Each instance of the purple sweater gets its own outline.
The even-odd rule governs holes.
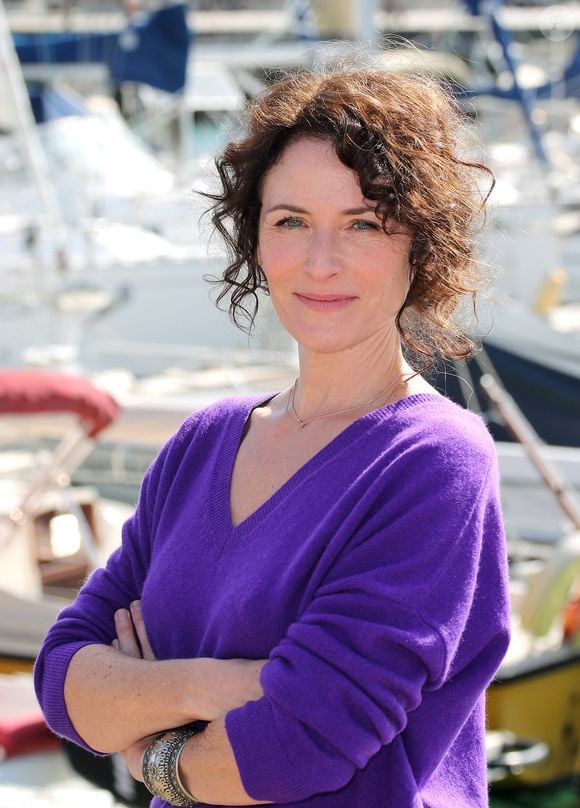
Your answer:
[[[260,677],[265,696],[227,714],[226,727],[246,790],[255,799],[311,808],[482,808],[488,804],[484,744],[484,691],[503,657],[508,641],[508,604],[506,562],[494,445],[481,421],[442,397],[421,393],[361,417],[318,453],[251,516],[234,528],[230,517],[229,496],[232,468],[245,424],[258,398],[227,399],[191,416],[163,449],[145,476],[136,513],[124,527],[122,546],[110,559],[105,570],[96,571],[47,635],[35,671],[37,694],[52,730],[86,747],[69,720],[62,696],[68,662],[85,643],[112,643],[114,610],[140,597],[151,642],[158,658],[211,657],[270,658]],[[154,808],[167,805],[156,798]]]

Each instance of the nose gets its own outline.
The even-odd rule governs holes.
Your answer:
[[[320,279],[334,275],[341,271],[342,265],[341,251],[340,251],[336,236],[331,232],[327,230],[320,230],[314,232],[310,241],[306,262],[306,271],[313,277]]]

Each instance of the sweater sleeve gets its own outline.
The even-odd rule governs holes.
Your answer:
[[[449,704],[461,703],[452,719],[458,732],[498,666],[506,647],[506,601],[502,528],[494,463],[489,447],[464,462],[446,449],[421,444],[403,452],[384,474],[377,472],[365,495],[373,504],[304,611],[274,650],[262,672],[263,698],[228,713],[226,727],[246,791],[255,799],[284,803],[306,799],[315,794],[339,790],[382,748],[404,731],[411,717],[427,695],[443,689],[448,681],[457,675],[459,689]],[[461,677],[462,671],[475,665],[478,675]],[[482,564],[482,554],[493,559]]]
[[[127,608],[132,600],[139,599],[151,556],[151,542],[159,503],[163,501],[162,494],[171,477],[168,468],[171,464],[171,451],[176,435],[165,446],[144,476],[135,513],[123,526],[121,545],[109,558],[104,568],[95,570],[84,584],[73,604],[63,609],[46,636],[35,663],[34,680],[36,694],[48,725],[56,733],[94,752],[77,733],[68,715],[64,698],[64,684],[68,667],[74,654],[84,646],[94,644],[110,645],[115,637],[114,612],[120,608]]]

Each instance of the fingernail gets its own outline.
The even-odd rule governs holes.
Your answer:
[[[141,612],[141,605],[140,600],[134,600],[130,605],[131,610],[137,613]]]
[[[119,621],[123,623],[127,623],[129,620],[129,614],[127,610],[125,609],[120,609],[115,612],[115,618]]]

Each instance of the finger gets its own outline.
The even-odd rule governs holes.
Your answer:
[[[141,646],[142,658],[150,660],[157,659],[151,647],[147,633],[145,623],[143,618],[140,599],[132,602],[130,606],[132,619],[139,642]]]
[[[141,657],[140,650],[136,638],[130,614],[127,609],[120,609],[115,612],[114,619],[116,632],[119,645],[119,650],[126,655],[137,658]]]
[[[111,644],[114,649],[119,651],[120,649],[119,642],[117,638],[115,638],[112,642]]]

